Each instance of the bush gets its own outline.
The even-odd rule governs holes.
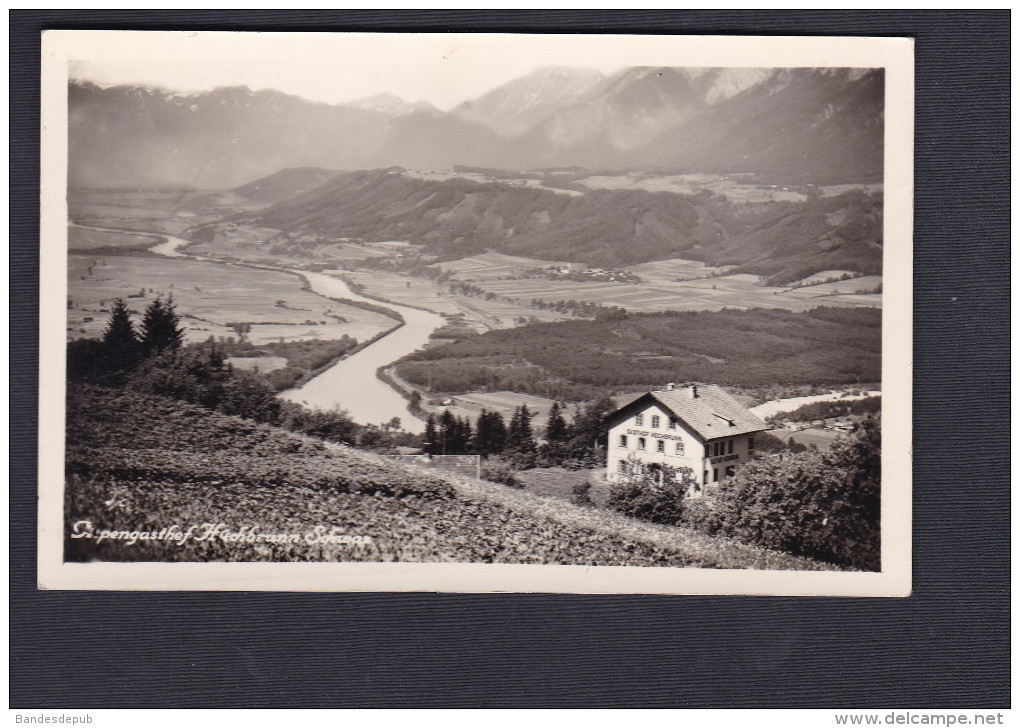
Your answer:
[[[716,497],[707,495],[701,498],[688,499],[685,503],[682,518],[682,525],[704,533],[708,535],[714,535],[718,533],[721,527]]]
[[[608,507],[635,518],[661,524],[678,525],[682,519],[685,508],[686,493],[693,482],[693,477],[690,469],[676,469],[664,466],[660,483],[653,473],[636,474],[612,485],[607,503]]]
[[[254,374],[234,371],[217,351],[206,353],[190,349],[168,349],[160,354],[146,359],[127,377],[126,388],[138,392],[168,397],[195,404],[230,415],[235,415],[275,425],[280,419],[281,404],[274,391]]]
[[[490,459],[483,462],[481,470],[481,477],[485,480],[502,484],[517,488],[523,488],[523,484],[516,476],[516,471],[506,462],[496,459]]]
[[[592,504],[590,493],[592,486],[591,481],[585,480],[573,484],[571,488],[572,494],[572,502],[578,505],[588,505]]]
[[[765,547],[865,570],[880,570],[880,426],[877,418],[867,418],[849,436],[840,438],[826,453],[811,451],[778,458],[760,458],[739,468],[734,477],[721,485],[716,515],[719,533]],[[704,526],[711,529],[715,522],[709,521]]]

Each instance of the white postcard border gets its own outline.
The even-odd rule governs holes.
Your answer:
[[[48,31],[43,35],[41,121],[39,482],[38,583],[44,589],[497,592],[894,596],[908,596],[911,588],[912,466],[911,457],[912,369],[913,41],[901,38],[439,34],[388,34],[385,38],[409,56],[451,47],[466,56],[483,52],[487,43],[519,44],[523,51],[550,43],[566,60],[579,53],[620,54],[631,65],[782,67],[885,67],[885,137],[883,315],[882,571],[878,573],[692,569],[667,567],[559,566],[408,563],[64,563],[64,474],[67,169],[67,71],[70,60],[160,57],[185,47],[224,58],[253,44],[266,56],[300,49],[318,51],[332,43],[382,39],[368,34],[119,31]]]

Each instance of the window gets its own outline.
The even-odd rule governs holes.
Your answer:
[[[654,414],[651,418],[651,428],[656,429],[660,427],[660,416]]]
[[[638,426],[643,426],[644,418],[643,414],[638,413],[635,417],[635,425]]]
[[[628,447],[628,439],[627,435],[620,435],[619,438],[619,446],[624,448]]]
[[[713,475],[713,482],[717,482],[718,480],[718,469],[713,469],[712,473]]]
[[[733,476],[735,472],[735,470],[734,466],[727,466],[725,469],[725,477],[729,478]]]
[[[661,440],[657,440],[657,452],[661,453],[665,453],[665,441]]]
[[[668,429],[673,430],[675,430],[677,425],[677,421],[674,417],[670,417],[668,423]]]
[[[675,444],[675,454],[679,456],[684,455],[684,443],[681,441],[677,441]]]
[[[749,437],[751,438],[748,438],[748,450],[754,450],[755,448],[755,442],[753,437]]]
[[[734,448],[734,442],[732,439],[728,441],[728,454],[733,454]]]
[[[625,474],[629,472],[628,463],[626,460],[618,460],[618,468],[619,472]]]
[[[638,438],[638,449],[641,450],[645,450],[646,448],[646,439],[642,437]]]

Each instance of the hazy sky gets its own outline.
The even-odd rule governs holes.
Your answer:
[[[254,89],[273,88],[313,100],[336,103],[389,91],[409,101],[425,100],[445,110],[543,66],[575,66],[610,73],[629,66],[774,67],[788,66],[877,67],[896,62],[897,44],[878,44],[866,38],[754,37],[637,35],[417,34],[380,34],[120,31],[46,31],[44,43],[44,66],[59,67],[65,58],[71,77],[107,84],[145,84],[183,91],[205,90],[226,85],[246,85]]]
[[[233,85],[246,85],[254,89],[271,88],[330,104],[389,91],[409,101],[425,100],[444,110],[482,94],[499,85],[544,66],[577,66],[609,73],[631,64],[621,57],[601,52],[590,36],[460,35],[414,34],[391,35],[353,34],[183,33],[106,33],[100,42],[83,37],[71,57],[70,78],[93,81],[102,85],[145,84],[181,91],[194,91]]]

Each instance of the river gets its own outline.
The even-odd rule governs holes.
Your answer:
[[[377,369],[421,348],[427,343],[432,332],[446,323],[438,314],[386,302],[383,306],[398,313],[404,318],[405,324],[328,369],[298,388],[283,392],[280,397],[317,409],[328,409],[336,407],[346,410],[356,422],[381,424],[399,416],[403,429],[411,432],[422,432],[425,422],[408,412],[406,399],[376,376]],[[381,304],[356,293],[341,279],[320,273],[294,271],[307,279],[313,291],[327,297]]]
[[[826,394],[797,397],[768,401],[760,405],[750,408],[751,412],[763,420],[785,411],[790,412],[801,406],[820,402],[841,401],[847,401],[859,399],[870,396],[879,396],[881,391],[870,391],[863,395],[851,395],[834,391]]]
[[[403,430],[415,433],[423,431],[425,423],[407,409],[407,399],[376,376],[376,370],[424,346],[432,332],[446,323],[442,317],[430,312],[390,303],[382,303],[353,292],[343,279],[321,273],[290,269],[278,268],[306,279],[312,291],[323,296],[380,305],[401,315],[406,323],[347,358],[341,360],[300,387],[282,392],[279,397],[316,409],[327,410],[338,408],[346,411],[354,421],[363,424],[382,424],[399,417]],[[163,233],[102,228],[68,223],[72,226],[114,233],[150,236],[164,240],[148,249],[154,253],[169,257],[182,258],[210,264],[230,265],[212,258],[193,256],[180,252],[179,248],[189,245],[189,241]]]
[[[300,387],[280,393],[282,398],[316,409],[325,410],[336,408],[343,409],[358,423],[382,424],[398,416],[404,430],[417,433],[423,430],[425,422],[408,412],[406,398],[376,376],[377,369],[421,348],[427,343],[432,332],[446,323],[442,317],[434,313],[386,302],[383,306],[402,315],[406,323],[346,359],[341,360]],[[306,279],[314,292],[324,296],[381,305],[379,301],[367,298],[355,292],[340,278],[320,273],[280,268]],[[759,418],[765,419],[783,411],[791,411],[802,405],[819,402],[857,399],[881,394],[876,391],[861,395],[846,395],[839,392],[769,401],[750,409]],[[161,238],[165,241],[150,248],[151,252],[170,257],[183,257],[213,264],[227,264],[213,259],[188,256],[178,250],[189,241],[162,233],[138,232],[74,225],[108,232],[141,234]]]

